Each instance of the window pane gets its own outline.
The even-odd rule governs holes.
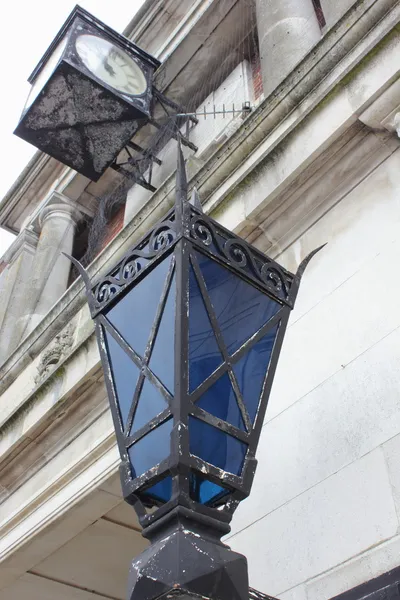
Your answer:
[[[139,494],[145,500],[147,498],[156,500],[162,502],[166,503],[171,499],[172,491],[172,477],[168,476],[150,488]]]
[[[145,379],[135,412],[131,430],[131,436],[168,407],[168,403],[161,393],[149,380]]]
[[[173,396],[174,392],[174,364],[175,366],[174,355],[175,345],[174,343],[175,337],[174,333],[175,329],[175,297],[176,293],[175,282],[175,275],[172,280],[167,299],[151,355],[149,366],[152,371],[160,380]]]
[[[211,301],[229,353],[232,354],[277,313],[280,308],[280,304],[276,302],[229,270],[199,253],[196,253]]]
[[[193,500],[202,504],[212,505],[219,504],[219,500],[230,494],[230,491],[192,472],[190,482],[190,495]]]
[[[233,388],[228,374],[226,373],[202,395],[196,403],[202,409],[242,430],[246,430]]]
[[[190,268],[189,281],[189,393],[193,392],[203,381],[209,377],[223,361],[206,309],[195,274],[191,266]]]
[[[150,334],[153,324],[168,270],[170,265],[171,259],[166,259],[155,268],[139,283],[134,287],[112,308],[106,314],[107,318],[131,347],[141,356],[143,356]]]
[[[139,370],[127,354],[107,331],[103,328],[104,334],[106,339],[115,392],[116,392],[120,413],[124,428],[125,428],[137,383],[139,374]]]
[[[247,449],[247,445],[228,434],[194,417],[189,417],[189,425],[190,453],[211,464],[223,470],[237,475],[241,474],[243,464]]]
[[[254,422],[258,408],[263,385],[267,372],[271,357],[273,347],[279,327],[278,325],[272,329],[256,344],[232,367],[236,377],[243,400],[253,424]]]
[[[170,456],[170,437],[174,421],[170,419],[147,434],[132,446],[128,450],[134,477],[139,477],[148,470],[156,466]]]

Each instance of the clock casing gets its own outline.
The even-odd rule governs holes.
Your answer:
[[[107,26],[78,6],[73,11],[41,60],[29,78],[32,87],[15,134],[65,164],[94,181],[98,180],[139,128],[145,124],[151,114],[153,76],[160,63],[133,43]]]

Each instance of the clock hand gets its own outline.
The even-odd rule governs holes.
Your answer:
[[[113,77],[117,76],[116,75],[116,72],[108,62],[107,58],[106,57],[103,61],[103,65],[105,70]]]

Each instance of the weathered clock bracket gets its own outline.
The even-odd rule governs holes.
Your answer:
[[[198,148],[189,140],[190,127],[198,123],[198,119],[193,114],[186,114],[184,108],[166,97],[162,92],[158,90],[153,86],[152,90],[154,99],[157,100],[164,113],[163,118],[149,117],[143,124],[150,124],[160,131],[166,134],[163,138],[164,144],[171,139],[180,140],[181,144],[196,152]],[[150,144],[150,148],[143,148],[132,140],[125,145],[123,149],[128,156],[126,160],[121,160],[119,154],[110,167],[133,182],[152,192],[156,192],[156,188],[152,185],[153,163],[161,165],[162,161],[156,157],[156,153],[161,149],[157,143]],[[184,134],[180,129],[186,125]],[[136,152],[135,156],[132,151]]]

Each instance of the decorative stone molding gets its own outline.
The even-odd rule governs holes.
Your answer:
[[[52,217],[58,217],[72,222],[77,225],[83,216],[77,203],[64,195],[54,191],[45,201],[31,223],[31,227],[38,233],[41,232],[45,222]]]
[[[400,112],[397,112],[394,117],[394,126],[397,134],[400,139]]]
[[[37,368],[37,374],[34,379],[36,385],[40,384],[50,373],[56,369],[61,360],[67,356],[73,344],[73,327],[70,325],[55,337],[54,341],[42,355]]]
[[[365,124],[375,130],[386,130],[392,133],[396,133],[400,138],[400,77],[381,94],[375,100],[365,111],[360,114],[359,119]]]
[[[2,262],[8,264],[12,264],[20,256],[23,251],[27,251],[31,254],[34,254],[38,241],[38,234],[31,229],[27,228],[21,232],[8,249],[5,253],[2,258]]]

